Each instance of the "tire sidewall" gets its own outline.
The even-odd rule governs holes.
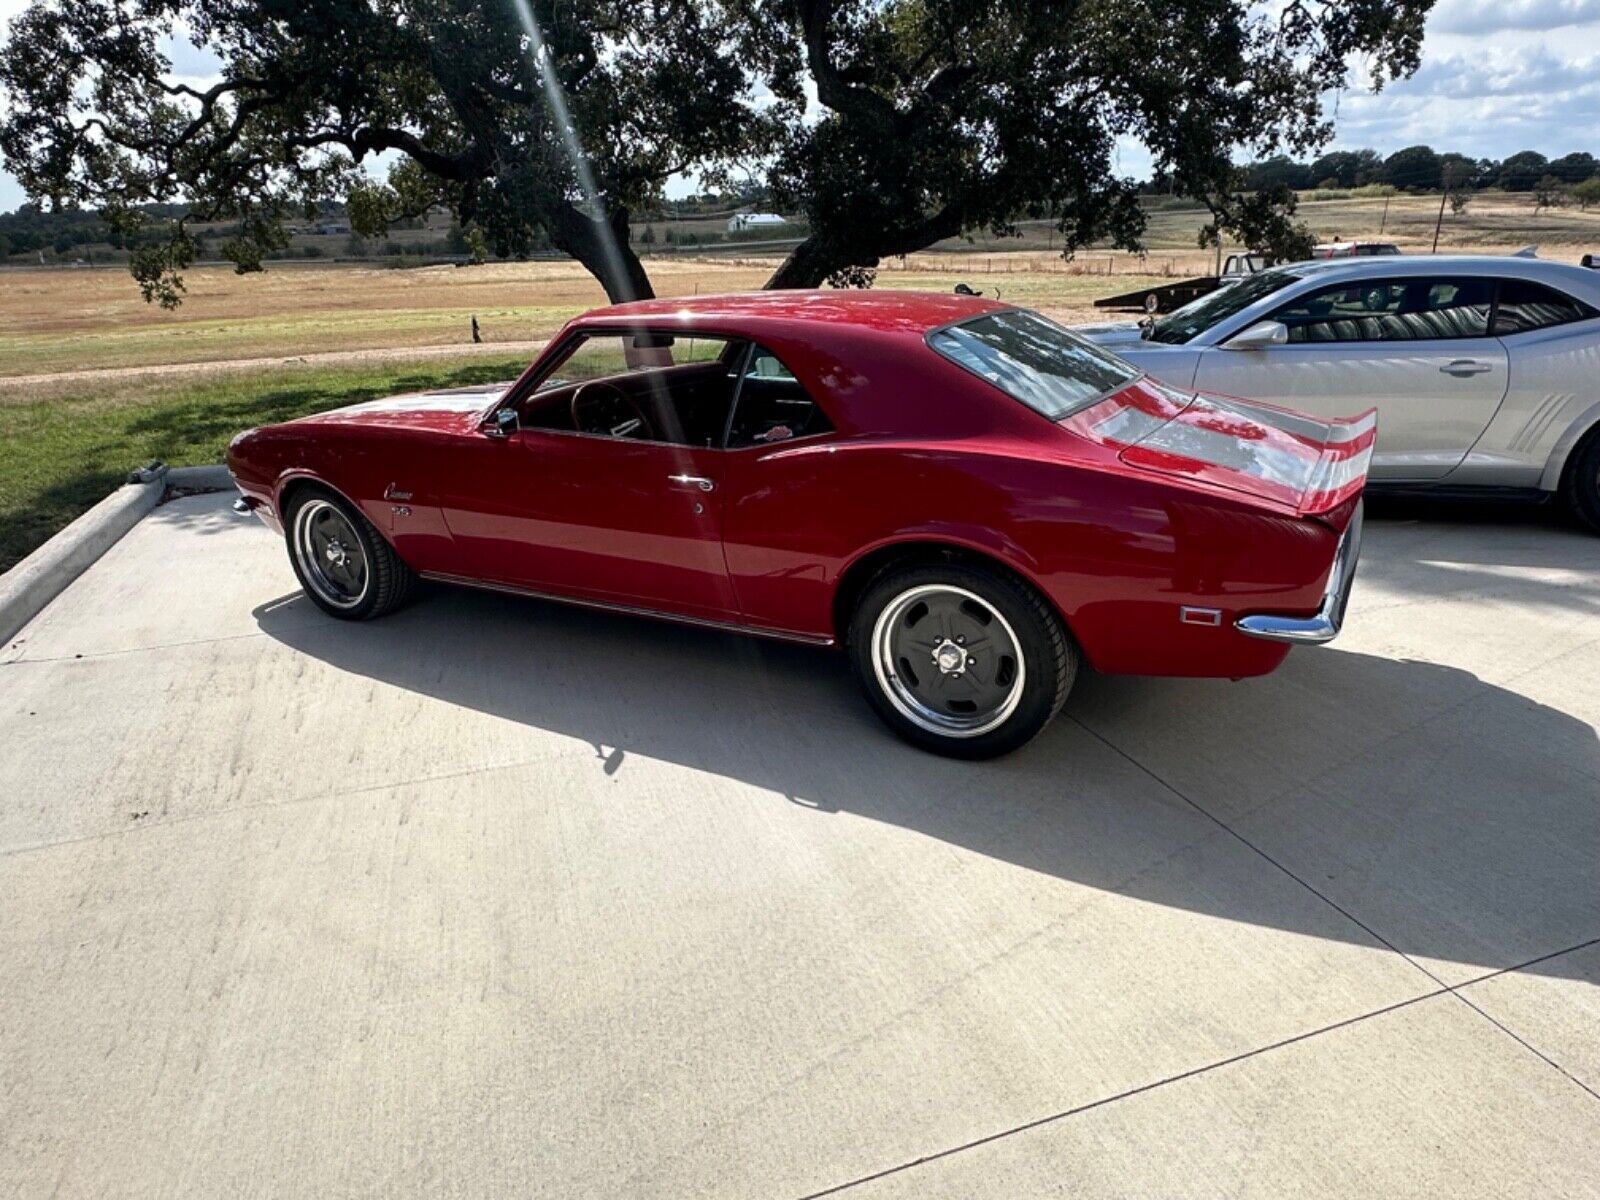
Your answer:
[[[1570,473],[1564,482],[1565,499],[1573,513],[1590,531],[1600,533],[1600,428],[1589,433],[1569,469]]]
[[[852,616],[847,636],[851,665],[874,711],[901,738],[920,748],[953,758],[984,759],[1008,753],[1022,746],[1043,730],[1059,709],[1076,671],[1076,655],[1066,631],[1035,593],[998,572],[959,564],[889,568],[868,585]],[[874,666],[873,628],[884,608],[905,591],[923,585],[945,585],[973,592],[996,609],[1012,627],[1026,668],[1022,695],[1013,713],[997,728],[969,738],[944,735],[923,728],[900,711],[881,685]]]
[[[384,548],[377,545],[377,536],[369,520],[336,492],[322,486],[306,485],[296,491],[285,515],[286,542],[291,566],[306,596],[323,611],[334,617],[347,620],[361,620],[372,614],[378,605],[381,589],[378,573],[381,569],[380,555]],[[326,601],[307,577],[300,559],[296,535],[296,527],[300,510],[308,504],[318,500],[326,502],[338,509],[349,523],[361,545],[368,572],[366,589],[359,603],[346,607],[335,606]]]

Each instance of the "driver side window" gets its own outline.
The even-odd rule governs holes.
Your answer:
[[[745,344],[732,339],[640,329],[621,333],[596,333],[579,337],[521,407],[524,427],[596,436],[702,447],[719,446],[731,407]]]

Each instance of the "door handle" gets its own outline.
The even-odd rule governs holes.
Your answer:
[[[1465,359],[1452,361],[1439,367],[1440,372],[1459,377],[1467,377],[1492,371],[1492,364]]]
[[[697,488],[703,492],[709,492],[713,490],[714,484],[712,480],[708,478],[686,474],[675,474],[668,477],[670,482],[683,486]]]

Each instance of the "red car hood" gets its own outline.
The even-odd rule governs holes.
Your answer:
[[[1273,406],[1202,393],[1186,394],[1144,379],[1063,420],[1068,429],[1114,449],[1123,463],[1151,472],[1196,480],[1288,507],[1305,516],[1329,512],[1362,491],[1375,439],[1376,409],[1346,419],[1328,420]]]
[[[383,399],[359,403],[298,419],[290,424],[329,424],[453,430],[464,427],[475,428],[487,412],[511,386],[510,381],[468,387],[404,394]]]

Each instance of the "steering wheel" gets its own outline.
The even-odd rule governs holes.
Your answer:
[[[578,432],[621,438],[655,440],[655,430],[647,414],[637,401],[615,385],[602,381],[591,381],[581,385],[572,395],[570,413],[574,429]]]

